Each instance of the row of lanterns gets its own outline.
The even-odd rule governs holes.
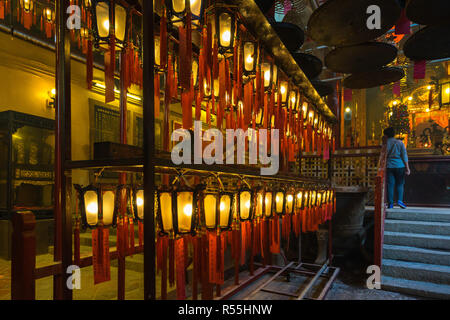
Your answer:
[[[200,185],[195,188],[184,186],[172,188],[165,187],[158,190],[157,195],[157,211],[156,216],[160,232],[165,235],[180,236],[187,234],[193,234],[203,226],[208,230],[226,231],[230,229],[233,221],[251,221],[255,219],[271,219],[277,216],[291,215],[300,210],[317,207],[332,203],[334,198],[334,189],[299,189],[291,188],[287,190],[258,187],[254,189],[244,187],[235,193],[224,191],[206,191],[204,185]],[[106,227],[115,225],[118,208],[119,194],[125,190],[131,199],[130,207],[135,219],[142,222],[144,206],[143,188],[139,187],[120,186],[116,188],[106,187],[96,187],[91,185],[83,188],[78,187],[81,214],[84,227],[96,228],[99,224]]]

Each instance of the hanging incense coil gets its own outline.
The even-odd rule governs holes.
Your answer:
[[[302,53],[292,53],[292,56],[296,62],[305,74],[306,75],[308,79],[313,79],[319,76],[322,71],[323,65],[321,60],[315,56],[313,55]]]
[[[448,24],[450,21],[450,1],[446,0],[410,0],[406,6],[406,14],[409,19],[414,22],[420,24],[425,25]]]
[[[291,52],[295,52],[300,49],[304,42],[305,38],[304,32],[296,25],[291,23],[279,22],[273,22],[272,25],[273,28],[287,49],[287,50]]]
[[[390,30],[400,17],[401,9],[395,0],[329,0],[314,11],[309,20],[308,25],[308,36],[316,42],[322,45],[333,46],[340,46],[358,44],[373,40]],[[370,16],[367,12],[368,7],[372,5],[377,5],[381,10],[381,29],[371,29],[367,28],[367,21]]]
[[[378,42],[371,42],[357,45],[341,47],[335,49],[327,54],[325,58],[325,64],[327,68],[335,72],[342,73],[357,73],[376,69],[388,64],[396,58],[397,54],[397,48],[394,46],[386,43]]]
[[[432,60],[450,57],[450,24],[443,26],[438,25],[432,26],[428,26],[414,33],[405,43],[403,50],[406,57],[413,60]]]
[[[351,89],[362,89],[375,87],[388,84],[394,82],[398,81],[403,78],[405,74],[402,68],[395,67],[384,67],[377,69],[364,72],[358,73],[353,74],[344,79],[344,87]]]

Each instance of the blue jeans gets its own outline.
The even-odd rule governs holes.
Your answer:
[[[405,169],[404,167],[402,168],[387,168],[387,192],[388,204],[390,205],[394,203],[394,188],[397,192],[398,201],[402,201],[403,203],[404,186],[405,178]]]

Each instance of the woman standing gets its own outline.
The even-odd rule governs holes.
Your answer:
[[[410,175],[407,152],[405,146],[402,141],[394,138],[395,134],[394,128],[390,127],[382,131],[387,138],[387,160],[386,164],[387,172],[387,186],[388,208],[393,208],[394,202],[394,188],[397,192],[397,203],[401,209],[406,209],[406,206],[403,202],[404,189],[405,175]]]

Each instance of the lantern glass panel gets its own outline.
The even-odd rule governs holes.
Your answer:
[[[220,212],[219,220],[219,224],[221,228],[228,228],[230,219],[232,199],[230,195],[221,195],[220,199],[219,208],[219,214]]]
[[[286,103],[287,99],[288,91],[288,83],[286,81],[282,81],[280,85],[281,101],[282,103]]]
[[[299,191],[298,193],[297,191],[296,200],[296,207],[297,209],[301,209],[303,204],[303,191]]]
[[[275,211],[280,214],[281,213],[283,212],[284,202],[284,193],[282,192],[277,192],[275,196]]]
[[[255,44],[252,42],[245,42],[244,45],[244,70],[247,72],[253,72],[255,67],[255,61],[256,57],[255,50]]]
[[[194,87],[197,87],[198,85],[198,72],[199,68],[198,61],[194,59],[193,58],[192,65],[192,76]]]
[[[96,6],[95,11],[96,9],[97,27],[99,37],[103,38],[104,37],[108,37],[109,33],[109,4],[105,2],[99,2]]]
[[[191,231],[191,227],[193,210],[193,192],[189,191],[182,191],[177,193],[177,207],[178,229],[178,233],[186,233]]]
[[[136,197],[135,201],[136,201],[137,214],[138,218],[142,220],[144,217],[144,191],[142,190],[138,190],[136,193]]]
[[[199,17],[200,17],[201,10],[202,6],[202,1],[204,0],[190,0],[190,6],[191,12],[194,16]]]
[[[160,66],[161,65],[160,54],[160,38],[159,36],[155,36],[154,39],[154,46],[155,54],[154,52],[155,58],[155,64],[156,66]]]
[[[160,195],[160,210],[161,214],[162,226],[164,232],[169,232],[173,231],[173,227],[172,206],[172,194],[169,192],[162,192]]]
[[[113,224],[113,220],[115,205],[115,193],[112,191],[107,191],[103,193],[102,198],[102,207],[103,219],[103,223],[106,227]]]
[[[220,14],[219,19],[219,28],[220,33],[219,42],[220,46],[225,47],[230,47],[232,38],[231,30],[232,24],[232,18],[230,14],[225,12]]]
[[[239,196],[240,200],[239,206],[240,210],[240,219],[245,220],[249,218],[250,217],[251,199],[251,193],[248,191],[242,191]]]
[[[266,192],[265,195],[265,212],[264,212],[266,217],[270,217],[272,214],[272,192]]]
[[[310,191],[305,191],[303,194],[303,201],[304,207],[308,207],[309,209],[310,205],[310,200],[309,202],[310,195]]]
[[[86,216],[86,221],[88,225],[93,226],[97,225],[98,221],[98,195],[96,191],[91,190],[84,192],[84,201]]]
[[[316,192],[314,189],[311,193],[310,198],[310,204],[311,206],[315,206],[316,202]]]
[[[116,4],[115,7],[115,34],[116,38],[120,41],[124,41],[125,37],[127,13],[125,8],[123,6]]]
[[[277,83],[278,77],[277,79],[278,74],[277,72],[278,70],[277,65],[273,64],[272,71],[273,69],[272,74],[272,81],[275,85]]]
[[[215,228],[216,226],[216,212],[217,206],[216,208],[217,199],[216,195],[212,194],[208,194],[204,196],[204,201],[203,203],[204,207],[204,211],[206,228],[211,229]]]
[[[183,0],[172,0],[172,9],[174,12],[175,13],[180,14],[178,13],[183,13],[185,10],[185,1]],[[192,1],[191,2],[192,4]]]
[[[271,83],[271,64],[266,62],[261,65],[261,70],[263,74],[264,78],[264,87],[266,88],[270,87]]]
[[[289,99],[291,104],[291,108],[295,110],[297,100],[297,96],[295,91],[292,90],[290,93]]]
[[[257,195],[257,199],[256,203],[255,214],[256,217],[261,217],[263,213],[263,196],[262,192],[259,192]]]
[[[450,104],[450,82],[442,85],[441,93],[441,97],[442,105],[445,105]]]
[[[317,198],[316,201],[316,206],[321,206],[322,202],[322,194],[321,192],[317,192],[316,197]]]
[[[294,195],[292,194],[287,194],[286,196],[285,213],[287,214],[291,214],[293,210],[294,206]]]

